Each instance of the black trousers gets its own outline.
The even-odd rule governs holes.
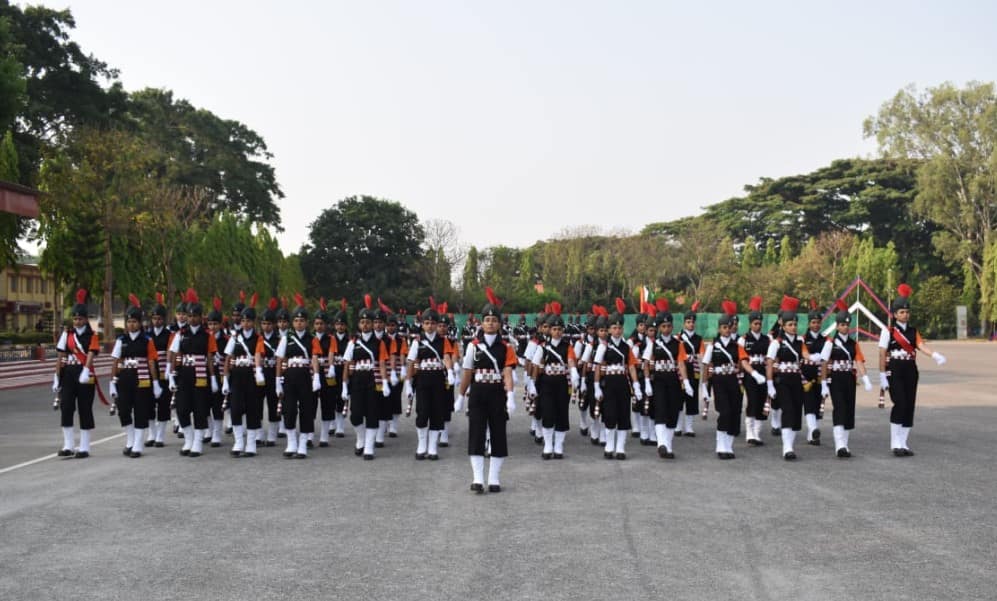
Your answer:
[[[544,381],[548,378],[542,373],[537,376],[535,384],[537,391],[537,397],[534,401],[534,413],[533,417],[538,420],[543,420],[542,410],[543,408]]]
[[[250,367],[233,367],[230,372],[230,406],[232,426],[242,425],[245,416],[246,428],[254,430],[259,429],[262,424],[263,402],[262,393],[263,387],[258,386],[255,381],[254,369]]]
[[[81,430],[94,430],[93,402],[96,390],[94,384],[80,384],[79,379],[82,369],[81,365],[68,365],[61,368],[60,379],[61,389],[59,395],[60,401],[61,427],[73,427],[75,415],[78,411]]]
[[[153,395],[150,382],[146,381],[147,387],[139,387],[139,381],[136,370],[132,369],[118,371],[118,382],[116,386],[118,397],[116,402],[120,424],[124,427],[133,424],[137,428],[143,429],[148,428],[149,420],[152,410]]]
[[[389,415],[386,419],[390,419],[393,415],[402,415],[402,395],[403,383],[399,381],[398,385],[392,387],[391,394],[389,398]]]
[[[759,384],[749,376],[744,378],[743,384],[745,391],[747,400],[746,407],[746,416],[762,421],[767,420],[764,410],[765,401],[767,397],[767,384]]]
[[[797,431],[801,430],[803,407],[803,393],[802,376],[798,373],[775,374],[774,383],[777,393],[776,399],[779,400],[782,411],[782,427]]]
[[[220,390],[220,385],[219,386],[219,392],[215,393],[209,390],[210,398],[210,408],[213,419],[220,422],[224,416],[223,406],[224,396]],[[220,383],[220,378],[216,375],[215,380]]]
[[[508,416],[506,405],[506,393],[502,384],[471,382],[468,400],[469,426],[468,455],[485,455],[486,437],[490,432],[491,456],[500,458],[508,456],[508,449],[506,431]]]
[[[206,429],[208,425],[208,415],[210,410],[211,392],[207,385],[196,387],[195,367],[191,366],[180,366],[177,370],[176,380],[178,389],[175,394],[176,413],[180,426],[186,428],[192,424],[191,416],[193,413],[193,425],[195,429]]]
[[[163,394],[157,399],[153,396],[152,405],[152,412],[150,415],[150,420],[154,419],[161,422],[169,421],[170,418],[172,393],[168,389],[168,380],[163,379],[159,381]]]
[[[718,414],[717,425],[718,431],[734,436],[740,435],[740,431],[742,396],[739,382],[737,376],[733,375],[714,375],[711,379],[713,390],[715,408]]]
[[[562,375],[558,376],[548,375],[543,378],[543,389],[539,399],[541,408],[540,417],[543,428],[553,428],[561,433],[570,430],[569,417],[570,398],[567,377]]]
[[[889,384],[889,391],[893,406],[891,412],[890,423],[899,424],[905,427],[913,427],[913,422],[919,373],[914,361],[906,361],[890,360],[888,366],[890,374],[888,378]]]
[[[373,372],[355,372],[351,377],[349,382],[350,404],[350,422],[355,427],[363,424],[368,428],[378,428],[380,413],[379,400],[384,398],[381,392],[376,390]]]
[[[609,429],[631,429],[630,404],[630,388],[627,377],[623,375],[607,375],[602,378],[600,383],[604,397],[601,403],[601,414],[604,425]]]
[[[829,385],[833,408],[832,413],[832,421],[834,426],[842,426],[847,430],[854,429],[855,419],[856,393],[856,377],[854,372],[848,371],[834,371],[829,374],[830,383]]]
[[[321,417],[323,421],[331,421],[335,420],[337,414],[341,409],[343,402],[341,396],[342,386],[338,379],[335,379],[336,385],[330,385],[329,382],[332,381],[323,374],[321,378],[322,387],[317,394],[321,410]]]
[[[590,416],[594,419],[594,375],[590,373],[585,376],[586,391],[579,398],[580,409],[587,410]]]
[[[275,367],[263,367],[265,385],[260,392],[263,400],[266,402],[266,407],[267,419],[269,423],[275,423],[282,420],[278,410],[279,400],[276,391],[276,371]]]
[[[447,417],[452,410],[452,401],[447,389],[445,371],[423,371],[418,374],[415,384],[416,396],[415,410],[416,414],[416,428],[428,428],[432,430],[442,430]]]
[[[283,372],[284,378],[283,390],[284,398],[282,405],[284,424],[287,430],[295,429],[296,425],[300,422],[299,432],[303,434],[313,433],[316,413],[316,399],[312,387],[311,369],[307,367],[290,367]]]
[[[811,382],[809,390],[804,389],[803,400],[804,414],[819,414],[819,410],[821,401],[819,373],[815,373],[809,366],[804,368],[803,376],[805,381]]]
[[[653,398],[652,405],[655,424],[662,424],[669,428],[673,429],[677,427],[678,417],[685,401],[685,394],[679,383],[679,379],[677,373],[659,372],[654,374],[652,381],[653,391]]]
[[[684,402],[684,406],[685,414],[691,416],[699,415],[700,409],[700,401],[699,396],[700,392],[700,388],[699,384],[700,380],[699,375],[694,373],[688,363],[687,366],[687,373],[689,376],[689,381],[694,392],[691,396],[682,391]]]

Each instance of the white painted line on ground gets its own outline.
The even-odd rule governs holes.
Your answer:
[[[47,460],[58,457],[58,455],[54,453],[49,455],[38,458],[12,466],[6,468],[0,469],[0,475]],[[112,440],[125,436],[124,432],[106,437],[96,441],[91,442],[91,446],[95,446],[103,443]]]

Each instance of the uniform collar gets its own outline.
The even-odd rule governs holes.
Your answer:
[[[497,332],[496,334],[484,334],[484,338],[486,343],[486,345],[491,346],[495,341],[498,336]]]
[[[141,331],[137,331],[135,332],[127,332],[131,340],[134,341],[138,338],[141,333]]]

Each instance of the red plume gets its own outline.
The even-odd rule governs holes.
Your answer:
[[[760,312],[762,305],[762,297],[758,296],[755,296],[750,299],[749,304],[749,309],[754,312]]]
[[[622,298],[618,297],[615,300],[615,304],[617,312],[621,315],[625,314],[626,308],[626,303]]]
[[[191,303],[196,303],[200,301],[196,292],[193,288],[188,288],[186,292],[186,302]]]
[[[295,302],[296,302],[298,307],[304,307],[305,305],[304,299],[302,295],[300,294],[301,293],[295,292],[294,297]]]
[[[129,300],[133,307],[140,307],[141,305],[140,301],[136,295],[132,293],[130,293],[128,297]]]
[[[254,293],[250,299],[249,306],[250,307],[255,308],[257,304],[259,296],[257,292],[254,292]]]
[[[599,316],[608,317],[609,315],[608,310],[606,307],[599,305],[595,305],[594,308],[595,314]]]
[[[372,295],[368,293],[364,295],[364,302],[365,308],[370,309],[372,308]]]
[[[665,312],[669,310],[670,306],[668,300],[665,298],[656,299],[655,304],[656,312]]]
[[[437,311],[437,305],[433,297],[434,296],[429,296],[429,308],[433,310],[433,311]]]
[[[447,313],[448,305],[447,301],[442,303],[437,304],[437,310],[440,315],[448,314]]]
[[[552,312],[556,315],[560,316],[562,312],[562,306],[560,302],[554,301],[550,306]]]
[[[275,297],[271,297],[270,301],[268,303],[268,308],[270,311],[274,311],[277,309],[278,305],[278,301]]]
[[[85,304],[87,295],[87,291],[81,288],[77,291],[75,296],[77,304]]]
[[[212,301],[212,305],[216,311],[221,311],[222,307],[222,301],[220,297],[216,296],[214,296]]]
[[[694,313],[698,311],[701,306],[701,302],[697,299],[692,305],[690,310]]]
[[[239,293],[239,298],[241,303],[245,304],[246,298],[246,294],[244,290],[240,290]]]
[[[649,317],[653,317],[656,316],[657,310],[655,306],[649,303],[646,303],[646,313]]]
[[[780,311],[796,311],[798,308],[800,302],[799,299],[785,295],[784,294],[782,301],[780,305]]]
[[[730,316],[736,315],[737,311],[737,305],[732,301],[728,300],[724,300],[721,304],[723,312]]]
[[[156,302],[161,305],[164,304],[164,295],[160,292],[156,292],[155,294]]]
[[[342,297],[340,305],[341,309],[345,314],[347,307],[347,303],[345,297]]]
[[[912,287],[905,283],[899,285],[897,291],[899,296],[904,298],[908,298],[912,295],[913,291]]]
[[[840,311],[847,311],[848,307],[846,303],[843,299],[838,299],[835,304],[836,309]]]
[[[320,296],[319,305],[320,308],[323,312],[327,310],[327,303],[325,298]]]
[[[591,313],[596,316],[600,315],[599,310],[599,306],[595,304],[593,304],[591,309]]]
[[[810,308],[811,310],[815,310],[818,308],[818,304],[815,298],[812,297],[810,300]]]
[[[385,304],[381,301],[380,297],[378,297],[378,303],[379,307],[384,313],[389,314],[393,314],[394,312]]]
[[[494,291],[491,287],[485,286],[485,293],[489,303],[496,307],[500,307],[501,303],[500,299],[495,295]]]

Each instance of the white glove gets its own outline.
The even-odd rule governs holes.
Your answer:
[[[703,382],[700,386],[700,400],[708,400],[708,387],[707,387],[705,382]]]
[[[163,390],[158,380],[153,380],[152,385],[153,392],[156,399],[161,398],[162,394],[163,394]]]
[[[635,382],[633,387],[634,396],[638,402],[643,399],[643,394],[641,390],[638,382]]]
[[[80,374],[79,379],[79,383],[84,384],[88,384],[91,377],[90,369],[84,366]]]
[[[389,381],[391,386],[394,386],[398,385],[399,381],[396,370],[390,370],[390,377]]]
[[[61,388],[58,374],[53,374],[53,382],[52,389],[53,393],[57,393],[59,392]]]
[[[821,396],[824,397],[829,397],[830,395],[829,387],[827,382],[825,381],[821,381]]]
[[[765,376],[757,371],[753,371],[751,376],[757,384],[761,385],[765,385]]]
[[[583,380],[580,380],[580,384],[579,389],[581,394],[584,395],[587,393],[587,382],[585,379],[581,379]]]
[[[403,367],[398,369],[398,377],[399,381],[405,381],[407,377],[407,370]]]
[[[284,397],[283,382],[283,376],[280,377],[276,378],[275,385],[275,391],[278,397]]]
[[[862,376],[862,381],[864,389],[867,392],[872,390],[872,386],[869,378],[867,374]]]
[[[214,376],[209,377],[211,384],[211,390],[213,394],[215,394],[219,392],[219,388],[217,380]]]
[[[940,366],[945,364],[947,360],[944,356],[937,352],[933,352],[931,356],[936,362]]]
[[[508,414],[511,416],[514,412],[516,408],[515,395],[515,391],[507,391],[507,399],[506,406]]]
[[[687,396],[694,397],[694,390],[689,380],[687,379],[682,381],[683,390]]]
[[[265,378],[264,373],[262,367],[256,367],[255,372],[255,378],[256,384],[261,386],[265,384]]]
[[[335,376],[335,366],[331,364],[326,373],[326,377],[329,378],[334,378]]]
[[[116,387],[116,383],[113,380],[108,383],[109,396],[114,399],[118,399],[118,395]]]
[[[528,395],[531,399],[534,399],[539,395],[534,381],[532,380],[527,380],[526,387]]]
[[[455,384],[455,380],[453,372],[451,370],[447,370],[446,372],[447,382],[451,387]]]
[[[465,399],[464,395],[458,393],[455,399],[453,408],[455,413],[459,413],[463,408]]]
[[[228,395],[230,392],[230,382],[228,376],[223,376],[223,382],[222,386],[221,391],[223,395]]]
[[[773,381],[769,380],[767,383],[767,393],[770,398],[775,399],[777,395],[777,392],[775,387]]]
[[[411,382],[406,380],[403,385],[403,390],[402,395],[406,400],[412,396],[412,389]]]
[[[580,381],[580,376],[577,367],[572,367],[570,373],[570,383],[573,388],[578,388]]]
[[[171,392],[174,392],[178,390],[176,382],[175,377],[172,373],[168,375],[168,387]]]
[[[880,385],[883,390],[889,389],[889,383],[888,378],[885,372],[880,372]]]
[[[650,378],[646,378],[644,388],[644,393],[649,397],[653,395],[653,386]]]
[[[388,382],[382,382],[382,392],[384,397],[387,398],[390,396],[391,390],[390,386]]]
[[[348,401],[350,397],[348,387],[348,381],[343,381],[342,386],[341,397],[343,401]]]
[[[321,390],[321,381],[320,374],[314,373],[312,380],[312,388],[313,392],[317,392]]]
[[[601,384],[598,382],[594,382],[594,393],[595,399],[601,401],[604,397],[603,392],[601,388]]]

